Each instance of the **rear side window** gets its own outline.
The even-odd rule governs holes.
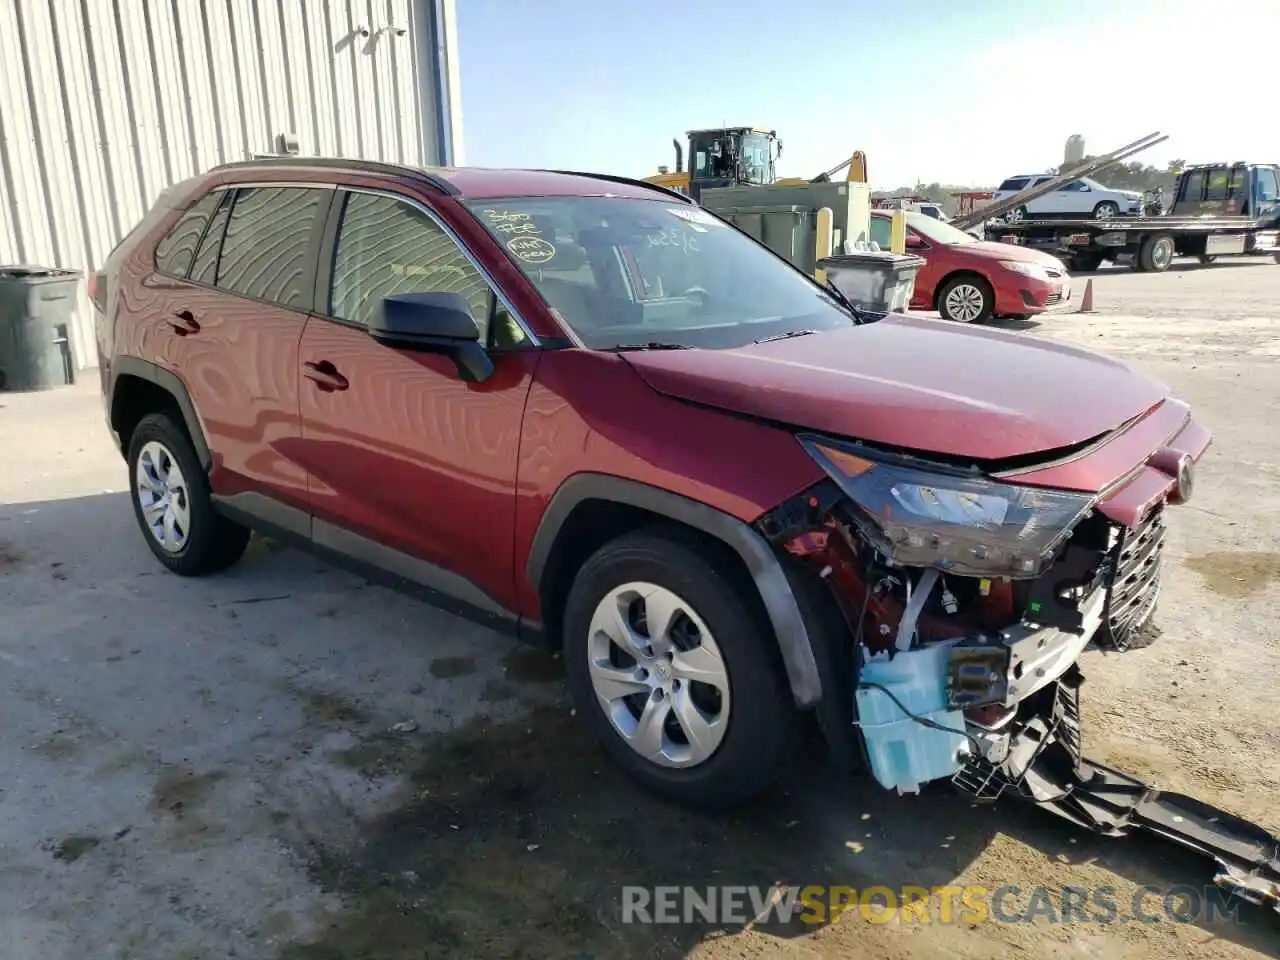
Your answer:
[[[218,256],[230,210],[232,193],[228,191],[222,191],[214,195],[218,198],[219,205],[211,220],[195,256],[190,276],[193,281],[212,285],[215,279]]]
[[[1225,168],[1215,168],[1209,171],[1205,200],[1220,201],[1227,199],[1230,180],[1230,172]]]
[[[314,265],[312,237],[325,200],[332,195],[329,190],[286,187],[261,187],[238,190],[231,210],[218,262],[216,285],[234,293],[296,309],[308,309],[311,301],[310,279]]]
[[[1206,175],[1206,170],[1196,170],[1185,175],[1180,195],[1180,199],[1188,201],[1199,201],[1204,199],[1204,194]]]
[[[1016,192],[1026,188],[1029,179],[1025,177],[1018,177],[1016,178],[1011,178],[1003,182],[998,189],[1002,191]]]
[[[186,277],[210,218],[221,198],[221,193],[210,193],[190,208],[158,242],[155,252],[156,271],[170,276],[182,278]]]

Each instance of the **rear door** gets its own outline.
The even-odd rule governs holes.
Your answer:
[[[1064,209],[1064,202],[1061,191],[1053,191],[1030,201],[1026,206],[1029,214],[1034,215],[1058,214]],[[1053,178],[1049,176],[1041,176],[1033,179],[1028,186],[1038,186]]]
[[[303,534],[308,531],[305,470],[292,459],[291,443],[300,435],[298,408],[298,349],[314,293],[314,274],[321,233],[334,188],[264,185],[217,191],[215,203],[206,205],[208,220],[187,266],[184,283],[171,299],[161,334],[161,352],[168,366],[184,380],[205,433],[213,459],[211,483],[216,498],[261,519]],[[182,251],[193,242],[177,228],[171,232],[173,247]],[[188,259],[185,253],[171,267],[176,273]],[[158,259],[165,251],[164,240],[157,249]]]

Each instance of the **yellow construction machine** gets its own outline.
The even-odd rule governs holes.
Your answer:
[[[645,178],[649,182],[684,193],[700,201],[703,191],[725,187],[782,185],[789,186],[826,182],[848,166],[848,182],[866,182],[866,158],[860,150],[847,160],[809,180],[801,178],[777,178],[774,166],[783,149],[775,130],[752,127],[728,127],[688,131],[687,136],[688,171],[684,169],[685,150],[677,139],[672,141],[675,151],[675,171],[663,166],[656,175]]]

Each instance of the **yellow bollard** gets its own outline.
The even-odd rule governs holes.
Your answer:
[[[831,255],[833,248],[833,242],[834,230],[833,225],[834,217],[833,210],[826,206],[817,211],[816,224],[815,263]],[[816,267],[814,276],[818,283],[826,283],[826,278],[825,270]]]
[[[891,223],[891,237],[890,248],[892,253],[899,254],[905,254],[906,232],[906,210],[898,209],[893,212]]]

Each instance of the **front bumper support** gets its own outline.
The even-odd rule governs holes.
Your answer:
[[[998,767],[973,759],[955,779],[958,786],[988,800],[1010,791],[1082,827],[1107,836],[1121,837],[1136,829],[1158,835],[1216,861],[1215,884],[1247,901],[1280,911],[1280,839],[1255,824],[1185,795],[1157,790],[1132,776],[1083,758],[1080,751],[1078,695],[1082,677],[1074,670],[1060,682],[1051,717],[1030,719],[1012,740],[1006,760]]]

